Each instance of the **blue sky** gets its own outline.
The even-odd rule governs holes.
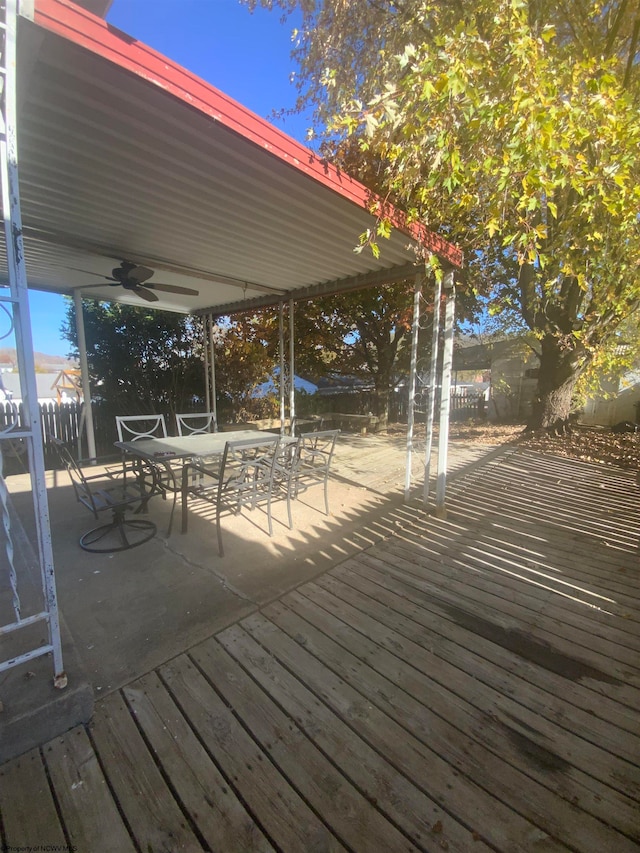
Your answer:
[[[204,79],[263,117],[271,118],[271,111],[294,106],[295,90],[289,81],[293,65],[290,57],[292,21],[282,25],[279,13],[258,9],[253,15],[236,0],[114,0],[106,19],[112,24],[164,54]],[[65,316],[65,303],[61,296],[30,291],[30,305],[34,350],[49,355],[66,355],[70,345],[60,337],[60,328]],[[294,116],[273,122],[291,136],[304,142],[308,123],[304,117]]]

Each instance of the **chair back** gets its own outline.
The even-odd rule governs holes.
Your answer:
[[[263,434],[260,438],[227,442],[221,462],[218,489],[218,503],[231,504],[239,509],[243,506],[253,507],[270,496],[273,473],[280,437],[273,434]]]
[[[49,442],[54,448],[63,466],[68,473],[76,496],[76,499],[90,510],[97,519],[98,516],[98,508],[91,489],[79,464],[73,457],[64,442],[57,437],[49,436]]]
[[[273,465],[272,480],[273,480],[272,487],[274,493],[283,491],[288,492],[291,484],[292,475],[294,474],[300,450],[300,438],[290,437],[287,439],[281,440],[277,448]]]
[[[198,434],[214,433],[218,431],[215,414],[211,412],[197,413],[176,414],[176,424],[178,435],[182,436]]]
[[[164,414],[148,415],[118,416],[115,417],[119,441],[135,441],[147,438],[165,438],[168,436]]]
[[[335,448],[335,444],[340,431],[336,429],[305,433],[300,436],[298,458],[299,468],[321,475],[328,474]]]

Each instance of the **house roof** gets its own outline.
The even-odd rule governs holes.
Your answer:
[[[360,234],[376,225],[369,208],[377,203],[362,185],[321,160],[317,155],[196,76],[82,8],[66,0],[33,0],[32,18],[20,17],[18,34],[19,162],[23,234],[29,287],[70,294],[79,288],[84,296],[144,305],[138,296],[106,280],[123,260],[155,270],[150,281],[196,289],[198,297],[157,292],[156,307],[182,312],[222,314],[245,308],[392,281],[414,274],[418,244],[439,255],[446,265],[461,266],[461,251],[425,228],[405,227],[401,214],[392,212],[399,227],[389,240],[380,240],[381,257],[353,252]],[[0,250],[0,281],[7,279],[4,243]]]

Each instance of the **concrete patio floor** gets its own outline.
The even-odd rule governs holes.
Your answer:
[[[52,690],[49,658],[33,661],[0,677],[0,692],[5,722],[35,706],[60,705],[62,720],[71,701],[71,725],[87,715],[91,696],[98,699],[150,671],[218,631],[390,534],[386,517],[390,505],[403,502],[406,443],[405,437],[341,434],[336,448],[329,491],[331,515],[324,515],[322,488],[314,488],[293,504],[294,529],[289,531],[284,501],[273,506],[273,537],[268,537],[266,516],[262,510],[223,519],[224,557],[218,555],[214,523],[209,505],[194,502],[190,509],[188,534],[180,534],[180,505],[176,509],[172,534],[167,536],[171,503],[156,497],[150,506],[148,516],[158,524],[158,535],[148,543],[120,554],[85,553],[78,545],[79,536],[95,524],[91,515],[76,501],[66,472],[47,471],[50,522],[69,687],[63,692]],[[28,475],[8,477],[9,493],[21,523],[33,540],[33,508]],[[486,444],[451,443],[449,468],[452,477],[495,449]],[[40,727],[31,719],[27,726],[37,739],[51,726],[63,725],[49,709]],[[418,484],[424,464],[424,450],[417,442],[413,454],[413,472]],[[34,600],[38,585],[37,566],[32,553],[30,581]],[[12,746],[0,740],[0,756],[12,755]],[[11,735],[19,751],[30,745]],[[5,742],[12,729],[5,727]]]

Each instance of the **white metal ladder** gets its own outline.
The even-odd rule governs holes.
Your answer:
[[[11,317],[15,338],[24,416],[22,426],[14,425],[0,434],[0,450],[4,441],[23,439],[27,448],[37,534],[37,542],[43,598],[42,611],[22,616],[17,573],[14,560],[14,546],[9,509],[9,496],[3,473],[0,469],[0,511],[2,518],[1,544],[4,548],[12,599],[13,621],[0,626],[0,637],[40,622],[46,623],[48,630],[48,642],[14,657],[0,661],[0,672],[51,653],[54,670],[54,686],[64,688],[67,682],[63,667],[59,620],[46,488],[43,439],[38,406],[21,219],[18,172],[16,81],[17,25],[18,21],[17,0],[0,0],[0,177],[10,295],[0,295],[0,303]]]

